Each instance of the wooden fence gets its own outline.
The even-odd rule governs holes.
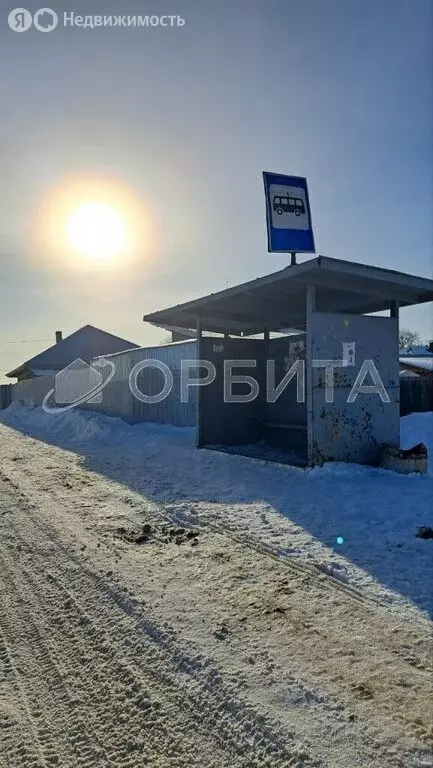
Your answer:
[[[408,377],[400,376],[400,415],[404,416],[414,412],[422,412],[433,411],[433,376]]]

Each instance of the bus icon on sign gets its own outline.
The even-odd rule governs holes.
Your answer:
[[[310,225],[309,220],[309,209],[306,194],[302,187],[276,184],[269,185],[268,198],[269,213],[271,217],[272,226],[277,229],[285,229],[308,230]]]
[[[278,215],[282,215],[284,213],[293,213],[297,216],[299,216],[306,213],[304,201],[302,199],[288,196],[279,196],[275,195],[273,199],[273,209]]]

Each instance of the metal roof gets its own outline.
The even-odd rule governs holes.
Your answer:
[[[403,306],[433,301],[433,280],[391,270],[322,256],[319,256],[304,263],[287,267],[280,271],[204,297],[145,315],[143,320],[161,327],[175,326],[188,329],[196,328],[197,317],[201,318],[202,330],[248,335],[263,332],[265,327],[274,332],[285,328],[304,329],[306,320],[306,290],[308,284],[316,286],[316,311],[339,312],[350,314],[365,314],[388,309],[391,302],[398,301]]]
[[[79,357],[88,363],[95,357],[105,354],[119,352],[127,349],[136,348],[138,345],[97,328],[90,325],[86,325],[44,351],[22,364],[12,371],[6,374],[7,378],[17,377],[26,370],[30,371],[35,375],[38,370],[61,370]]]

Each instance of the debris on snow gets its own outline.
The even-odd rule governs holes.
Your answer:
[[[153,526],[149,524],[144,524],[140,530],[129,529],[124,526],[119,526],[116,530],[116,535],[128,543],[141,544],[145,544],[149,542],[170,543],[174,542],[177,546],[189,542],[192,546],[196,546],[198,542],[199,531],[192,529],[187,530],[184,528],[171,527],[167,525]]]
[[[426,539],[433,539],[433,528],[429,526],[422,526],[417,529],[416,536],[417,538]]]
[[[327,563],[320,563],[316,565],[317,569],[322,572],[334,578],[347,583],[349,580],[347,570],[341,563],[335,562],[329,562]]]
[[[426,446],[422,443],[418,443],[417,445],[405,450],[392,445],[387,445],[382,446],[382,454],[380,464],[383,468],[404,474],[414,473],[426,474],[428,466],[428,454]]]

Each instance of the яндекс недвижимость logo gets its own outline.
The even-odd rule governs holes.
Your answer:
[[[135,30],[141,30],[183,28],[187,21],[179,15],[134,14],[102,13],[96,15],[90,14],[76,14],[74,10],[63,11],[59,14],[51,8],[41,8],[34,13],[24,8],[16,8],[8,13],[8,25],[13,32],[25,32],[34,28],[41,32],[50,32],[57,28],[87,30],[102,30],[108,28],[128,29]]]
[[[9,27],[14,31],[19,32],[23,32],[28,31],[33,25],[38,31],[45,32],[49,32],[55,29],[58,24],[58,16],[56,12],[49,8],[41,8],[32,15],[31,12],[23,8],[16,8],[9,13],[8,18]]]

